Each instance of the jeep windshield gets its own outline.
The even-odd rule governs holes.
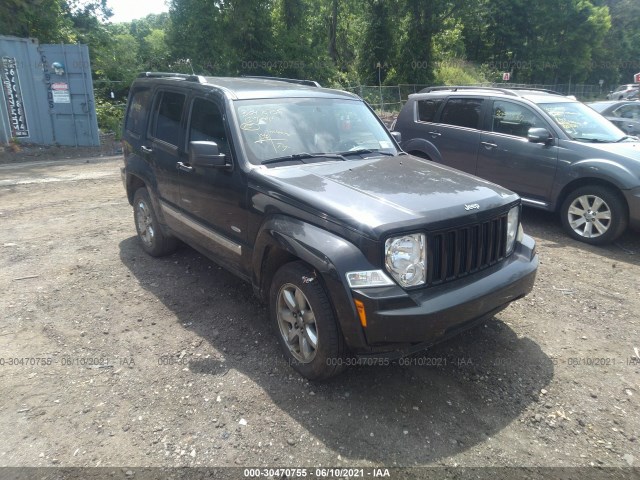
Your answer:
[[[242,142],[248,158],[254,164],[276,164],[290,161],[305,162],[356,160],[364,156],[385,155],[396,155],[398,152],[388,132],[364,103],[359,100],[324,98],[278,98],[275,99],[243,100],[234,102],[239,125]]]
[[[552,117],[568,136],[577,141],[596,143],[607,143],[618,142],[625,139],[625,134],[604,117],[587,106],[579,102],[559,102],[555,103],[537,103],[543,110]]]

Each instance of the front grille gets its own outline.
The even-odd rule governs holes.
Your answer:
[[[427,283],[433,285],[450,281],[478,271],[493,265],[505,257],[507,221],[507,215],[505,215],[476,224],[463,227],[430,233],[427,239],[427,262],[428,266]]]

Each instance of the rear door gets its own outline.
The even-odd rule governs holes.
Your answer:
[[[176,206],[180,203],[180,173],[177,167],[178,162],[184,157],[185,115],[186,93],[177,91],[160,89],[156,92],[150,119],[150,124],[148,130],[148,140],[141,148],[143,154],[150,158],[154,166],[157,183],[158,195],[165,204]]]
[[[433,124],[429,139],[438,149],[442,157],[443,163],[447,165],[469,173],[475,173],[477,156],[480,139],[480,125],[484,101],[483,98],[465,97],[449,97],[440,113],[437,123]]]
[[[546,128],[549,132],[553,132],[551,126],[530,107],[507,100],[499,99],[491,99],[491,107],[485,118],[485,131],[482,132],[477,165],[476,175],[513,190],[527,200],[547,203],[557,168],[558,149],[556,138],[549,144],[528,142],[527,135],[529,128]]]

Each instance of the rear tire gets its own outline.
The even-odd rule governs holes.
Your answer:
[[[575,239],[593,245],[603,245],[613,242],[626,230],[628,222],[628,213],[626,203],[619,193],[612,188],[594,185],[579,188],[570,193],[562,204],[561,211],[561,218],[563,226],[569,235]]]
[[[301,375],[310,380],[325,380],[342,372],[346,367],[345,357],[346,347],[329,298],[312,268],[302,262],[293,262],[284,265],[275,274],[271,284],[269,299],[269,316],[282,349],[290,365]]]
[[[134,219],[138,236],[144,250],[150,255],[156,257],[167,255],[175,251],[178,245],[177,239],[163,232],[152,204],[148,190],[143,187],[135,191],[133,204],[134,212]]]

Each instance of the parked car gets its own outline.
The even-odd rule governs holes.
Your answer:
[[[516,194],[486,181],[403,153],[392,136],[365,102],[350,93],[320,88],[315,82],[257,78],[222,78],[147,72],[135,80],[130,90],[123,135],[124,155],[122,177],[142,248],[153,257],[172,253],[179,239],[252,284],[255,294],[267,304],[270,319],[289,364],[307,379],[324,379],[336,374],[351,363],[376,364],[381,359],[413,353],[489,317],[532,290],[538,262],[533,239],[522,232],[519,220],[521,201]]]
[[[600,101],[586,104],[606,118],[627,134],[636,136],[640,135],[640,102],[636,101]]]
[[[626,85],[621,85],[615,90],[610,92],[607,96],[607,100],[621,100],[629,98],[631,96],[635,96],[637,97],[640,86],[639,84],[624,84]]]
[[[632,228],[640,228],[640,145],[635,137],[630,137],[586,105],[561,95],[546,91],[469,87],[431,87],[411,96],[400,112],[394,127],[402,136],[402,148],[409,153],[474,174],[513,190],[522,196],[523,204],[546,210],[559,212],[565,229],[572,238],[591,244],[602,245],[616,240],[630,224]]]

